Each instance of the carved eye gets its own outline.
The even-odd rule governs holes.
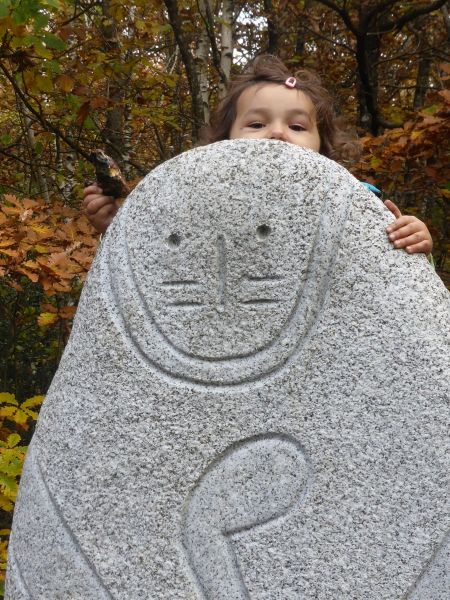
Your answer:
[[[267,225],[261,225],[256,228],[256,234],[258,238],[258,239],[263,240],[267,238],[270,234],[271,232],[271,228]]]
[[[173,233],[168,236],[167,241],[166,239],[167,243],[170,247],[177,247],[180,245],[181,241],[181,237],[178,233]]]

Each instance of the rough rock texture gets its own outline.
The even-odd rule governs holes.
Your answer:
[[[83,294],[70,341],[44,406],[27,460],[14,519],[6,597],[11,600],[33,599],[284,600],[444,600],[450,598],[449,304],[447,291],[424,258],[392,249],[384,230],[391,217],[380,201],[338,165],[310,151],[276,141],[237,140],[192,150],[156,168],[135,190],[104,239]]]

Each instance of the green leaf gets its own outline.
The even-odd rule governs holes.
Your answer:
[[[39,90],[45,92],[50,92],[53,90],[53,86],[52,81],[50,78],[42,76],[43,75],[37,75],[36,79],[36,83]]]
[[[60,38],[52,34],[46,34],[42,38],[48,48],[63,50],[66,48],[66,43]]]
[[[20,37],[14,37],[11,42],[11,47],[13,48],[17,48],[25,46],[30,46],[36,43],[39,43],[39,38],[35,36],[31,35],[26,35],[28,36]]]
[[[45,72],[50,73],[57,74],[61,73],[61,68],[60,63],[56,60],[44,60],[42,64],[42,68]]]
[[[11,434],[10,434],[7,439],[8,446],[9,448],[13,448],[21,441],[21,437],[19,434],[15,433]]]
[[[49,21],[49,17],[48,15],[41,12],[40,12],[35,16],[34,21],[33,29],[36,33],[37,32],[43,29],[48,25]]]
[[[3,18],[8,16],[10,11],[10,2],[7,0],[0,0],[0,18]]]
[[[58,9],[61,9],[61,4],[60,0],[45,0],[43,3],[44,5]]]
[[[40,42],[34,44],[34,49],[36,54],[41,57],[43,58],[47,58],[52,59],[53,55],[51,51],[47,48]]]
[[[16,492],[18,488],[18,484],[15,478],[9,476],[0,472],[0,485],[4,487],[7,491],[14,493]]]

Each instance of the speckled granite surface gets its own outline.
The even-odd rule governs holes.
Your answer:
[[[135,189],[102,243],[81,300],[71,338],[45,403],[27,460],[14,519],[6,594],[9,600],[35,599],[282,600],[445,600],[450,598],[449,295],[424,258],[392,249],[384,230],[391,217],[380,201],[338,165],[312,152],[276,141],[235,140],[193,150],[158,167]]]

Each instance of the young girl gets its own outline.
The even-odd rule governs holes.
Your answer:
[[[247,138],[256,139],[276,139],[311,149],[344,165],[351,163],[357,156],[359,146],[339,127],[333,111],[332,98],[322,86],[318,77],[309,71],[299,70],[294,77],[277,57],[265,55],[257,58],[245,71],[232,82],[229,92],[219,105],[212,118],[211,124],[205,131],[204,144],[227,139]],[[388,237],[396,248],[403,248],[410,253],[429,253],[432,249],[432,238],[425,224],[414,216],[404,216],[393,202],[387,199],[384,203],[397,219],[387,229]],[[104,233],[119,208],[113,198],[103,195],[101,188],[95,184],[84,189],[84,204],[89,220],[99,232]]]

